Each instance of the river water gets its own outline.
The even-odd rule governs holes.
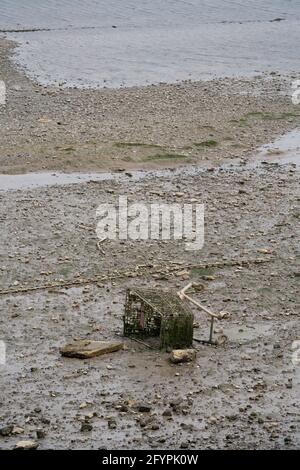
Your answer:
[[[267,72],[291,73],[300,71],[300,0],[95,0],[0,0],[0,29],[3,34],[19,43],[13,59],[26,69],[28,74],[44,84],[57,84],[82,87],[115,87],[141,85],[163,82],[173,82],[190,79],[195,80],[229,76],[250,76]]]

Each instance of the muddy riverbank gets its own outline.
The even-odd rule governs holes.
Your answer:
[[[292,343],[299,338],[299,174],[294,165],[263,164],[254,169],[240,168],[217,172],[208,171],[192,176],[146,178],[133,182],[128,175],[128,184],[109,181],[13,191],[1,194],[1,338],[7,343],[7,364],[1,367],[1,426],[14,425],[22,429],[21,434],[0,437],[0,448],[12,448],[19,439],[36,439],[40,448],[166,448],[170,449],[183,448],[299,448],[299,367],[292,363]],[[174,366],[169,363],[167,353],[152,350],[122,337],[122,320],[126,288],[132,286],[180,289],[191,279],[202,283],[205,289],[196,295],[201,302],[216,311],[225,310],[230,313],[229,319],[215,323],[215,338],[224,333],[228,338],[227,344],[214,348],[194,343],[198,357],[195,363]],[[130,202],[203,202],[206,208],[206,235],[204,248],[198,252],[186,251],[183,241],[156,242],[106,241],[98,249],[95,231],[97,205],[103,201],[114,203],[120,193],[128,195]],[[84,361],[62,358],[58,349],[73,338],[104,339],[123,339],[127,350]],[[202,313],[196,311],[194,337],[206,338],[210,327]],[[139,412],[137,408],[140,403],[146,405],[148,412]],[[83,421],[91,426],[82,427]]]
[[[260,78],[235,80],[227,79],[115,90],[82,90],[59,87],[42,87],[29,80],[21,70],[16,70],[9,59],[16,45],[1,38],[0,53],[1,79],[5,81],[7,88],[7,102],[0,110],[0,161],[1,173],[25,173],[35,171],[102,171],[124,169],[171,167],[203,163],[211,164],[238,158],[247,159],[256,148],[274,139],[288,130],[295,128],[300,122],[299,106],[291,104],[291,77],[265,75]]]
[[[265,75],[253,79],[225,80],[114,90],[82,90],[59,87],[43,87],[29,80],[9,59],[16,44],[0,39],[0,78],[7,84],[7,103],[0,108],[0,302],[0,339],[6,346],[6,363],[0,365],[1,383],[0,410],[0,449],[12,449],[19,440],[35,440],[40,449],[188,449],[298,449],[300,444],[299,423],[300,366],[293,357],[293,344],[300,339],[299,311],[299,154],[297,128],[300,122],[300,107],[292,104],[290,87],[293,76]],[[149,349],[121,335],[126,287],[135,286],[178,290],[191,280],[202,283],[203,291],[193,293],[202,303],[215,311],[227,310],[229,318],[215,323],[214,336],[226,335],[228,341],[216,347],[205,346],[195,341],[197,360],[189,364],[175,365],[168,362],[168,353]],[[127,195],[129,203],[176,203],[205,204],[205,244],[200,251],[187,251],[184,240],[110,240],[100,243],[96,235],[97,207],[104,203],[117,204],[119,195]],[[58,350],[74,338],[123,340],[125,350],[88,360],[62,358]],[[194,337],[207,339],[209,327],[205,316],[195,309]],[[275,140],[288,130],[293,132],[280,140]]]

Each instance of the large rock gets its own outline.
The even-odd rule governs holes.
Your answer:
[[[61,356],[83,359],[85,359],[110,353],[117,351],[123,348],[123,343],[116,342],[100,341],[83,340],[79,340],[72,343],[68,344],[60,350]]]
[[[170,361],[175,364],[179,363],[190,362],[194,361],[196,358],[196,350],[192,349],[176,349],[178,350],[173,350],[170,355]]]
[[[28,440],[29,441],[27,441],[23,440],[25,441],[20,441],[16,444],[15,449],[24,450],[33,450],[37,449],[39,445],[37,442]]]

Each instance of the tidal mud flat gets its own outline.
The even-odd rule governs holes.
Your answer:
[[[11,449],[21,440],[34,440],[41,449],[137,448],[172,449],[226,448],[231,449],[299,449],[299,406],[300,366],[293,361],[293,342],[300,339],[299,313],[299,172],[295,162],[280,162],[280,151],[267,151],[252,167],[246,164],[258,153],[258,148],[299,126],[300,107],[292,104],[290,94],[291,76],[266,75],[252,79],[229,79],[118,90],[85,90],[40,86],[29,79],[8,60],[16,45],[4,39],[0,41],[1,78],[8,84],[8,101],[0,116],[0,173],[25,179],[30,172],[113,172],[120,177],[67,184],[34,187],[2,188],[0,195],[1,242],[0,247],[0,339],[6,343],[6,364],[1,366],[0,429],[0,448]],[[227,335],[228,341],[216,348],[194,342],[198,357],[194,363],[178,365],[170,364],[167,353],[149,349],[121,336],[126,288],[134,286],[181,289],[190,279],[204,285],[197,298],[215,311],[227,310],[230,318],[215,324],[215,335]],[[198,252],[188,252],[181,241],[106,241],[99,247],[96,232],[96,208],[103,202],[115,203],[120,194],[126,194],[131,202],[197,202],[206,204],[205,248]],[[58,350],[73,338],[124,341],[125,349],[109,355],[83,361],[61,357]],[[205,317],[195,309],[195,338],[206,338],[209,327]],[[154,170],[140,178],[135,176],[135,170]],[[189,165],[197,170],[184,172]]]
[[[9,60],[17,45],[2,38],[0,45],[1,78],[7,84],[7,103],[0,111],[0,157],[1,173],[11,174],[47,171],[81,172],[126,169],[144,169],[174,167],[196,164],[212,165],[239,159],[248,159],[258,147],[272,141],[285,132],[299,126],[300,118],[299,106],[293,104],[291,98],[292,91],[291,84],[298,76],[266,75],[252,79],[220,79],[204,82],[187,82],[176,84],[112,90],[84,90],[68,88],[40,86],[28,79],[21,69],[15,67]]]
[[[1,448],[12,449],[20,439],[34,439],[41,449],[117,448],[130,449],[142,448],[169,449],[186,448],[295,449],[299,447],[299,367],[292,360],[292,343],[299,339],[299,173],[293,164],[283,166],[270,163],[251,170],[242,167],[218,171],[208,170],[197,176],[157,177],[126,183],[106,181],[3,192],[0,196],[1,216],[1,337],[7,344],[7,364],[1,367],[1,427],[12,426],[20,433],[0,437]],[[196,343],[197,361],[188,364],[170,365],[167,353],[153,350],[121,336],[126,287],[182,288],[189,280],[202,283],[204,289],[195,297],[214,311],[226,310],[230,315],[228,319],[215,323],[214,336],[226,335],[229,341],[214,348]],[[130,202],[187,202],[196,200],[206,205],[206,231],[204,248],[198,252],[186,252],[184,241],[105,241],[98,249],[96,232],[96,207],[104,201],[114,203],[119,193],[128,195]],[[125,350],[86,360],[62,358],[58,349],[75,338],[124,341]],[[194,337],[208,339],[209,325],[205,315],[195,309]]]

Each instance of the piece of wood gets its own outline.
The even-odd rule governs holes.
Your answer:
[[[210,311],[208,308],[196,301],[192,298],[186,294],[186,291],[192,287],[193,287],[193,283],[190,283],[177,293],[181,300],[186,299],[195,305],[199,308],[204,311],[212,317],[220,319],[221,318],[223,318],[221,316]]]
[[[116,342],[102,341],[79,340],[69,344],[60,349],[61,355],[65,357],[77,358],[81,359],[85,359],[110,353],[117,351],[123,348],[123,343]]]

